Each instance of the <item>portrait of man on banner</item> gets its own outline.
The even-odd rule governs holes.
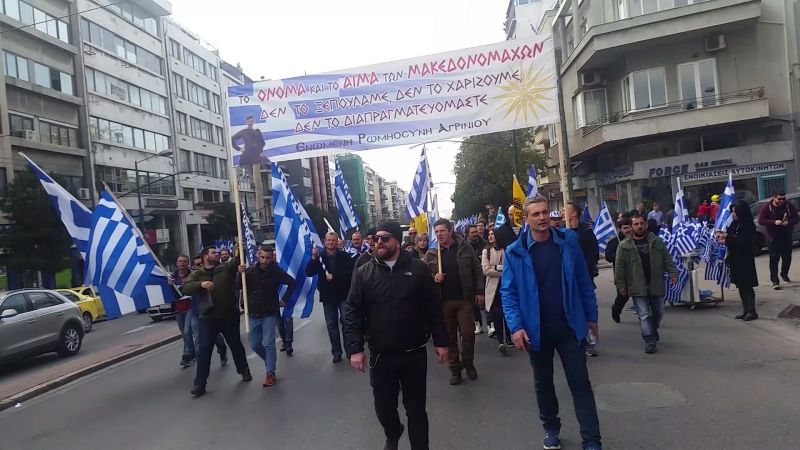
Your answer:
[[[234,150],[233,161],[235,166],[242,165],[251,165],[260,164],[262,160],[262,154],[265,143],[261,130],[254,127],[255,120],[253,115],[246,116],[246,128],[240,130],[232,136],[231,141]],[[235,151],[242,152],[237,161]],[[243,149],[239,144],[243,142]]]

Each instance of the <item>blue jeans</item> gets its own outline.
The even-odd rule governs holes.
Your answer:
[[[275,374],[276,370],[277,354],[275,342],[276,326],[280,319],[280,316],[267,316],[260,318],[249,318],[249,324],[250,330],[248,338],[250,347],[265,363],[267,373]]]
[[[187,325],[187,320],[191,322],[191,311],[184,312],[175,313],[175,318],[183,340],[183,344],[182,361],[188,361],[194,359],[197,353],[192,334],[191,324]]]
[[[640,321],[642,337],[645,343],[649,344],[658,342],[660,339],[658,331],[664,314],[664,296],[642,296],[633,298],[634,305]]]
[[[192,316],[190,320],[185,321],[184,333],[189,334],[192,338],[194,346],[193,355],[198,356],[200,352],[199,347],[200,347],[199,334],[199,316]],[[225,358],[227,355],[227,350],[225,341],[220,333],[216,339],[215,345],[221,358]]]
[[[343,353],[343,349],[340,334],[340,322],[343,326],[344,316],[344,303],[343,301],[339,303],[323,303],[324,313],[328,334],[331,344],[331,351],[333,356],[341,356]]]
[[[282,317],[278,319],[277,328],[282,341],[286,346],[291,346],[293,339],[293,317]]]
[[[535,391],[542,424],[545,430],[557,432],[562,428],[559,416],[559,407],[553,380],[554,367],[553,360],[556,351],[558,352],[573,399],[574,408],[580,427],[580,432],[584,445],[591,442],[601,443],[599,421],[595,401],[587,368],[584,343],[578,341],[569,325],[550,326],[542,323],[540,350],[529,352],[530,359],[534,374]]]

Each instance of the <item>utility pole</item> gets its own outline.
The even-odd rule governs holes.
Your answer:
[[[561,138],[559,144],[562,155],[562,173],[565,178],[567,190],[565,193],[565,203],[573,200],[574,190],[572,176],[572,169],[567,130],[561,71],[562,62],[562,48],[560,43],[561,39],[556,39],[555,32],[553,36],[556,68],[557,93],[560,125]],[[563,17],[558,17],[559,28],[566,33]]]
[[[518,148],[516,136],[516,129],[511,129],[512,137],[512,141],[513,163],[513,169],[514,175],[518,176]]]

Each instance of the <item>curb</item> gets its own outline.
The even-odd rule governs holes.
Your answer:
[[[83,368],[20,392],[4,399],[0,399],[0,412],[12,407],[16,404],[23,402],[67,384],[78,379],[132,358],[164,346],[181,339],[181,334],[176,335],[150,343],[136,349],[123,353],[100,362]]]

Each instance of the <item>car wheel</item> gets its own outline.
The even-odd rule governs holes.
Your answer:
[[[65,325],[61,332],[57,352],[60,356],[65,357],[72,356],[78,353],[81,347],[82,341],[82,331],[80,326],[75,323],[70,323]]]
[[[91,314],[88,312],[84,312],[82,315],[84,325],[83,330],[84,328],[84,333],[88,333],[92,330],[93,322]]]
[[[165,319],[164,318],[159,316],[160,317],[151,316],[151,320],[154,322],[161,322]]]

